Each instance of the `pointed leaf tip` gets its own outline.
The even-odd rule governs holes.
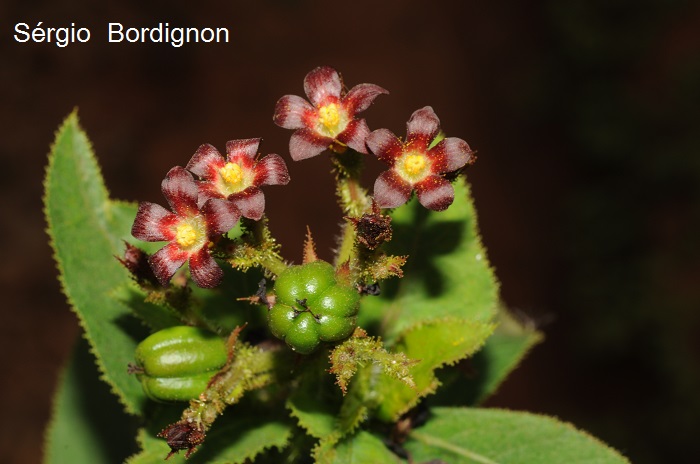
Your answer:
[[[51,151],[44,184],[44,210],[62,289],[85,332],[103,379],[110,385],[129,413],[136,414],[140,413],[145,397],[139,384],[123,368],[130,362],[138,339],[145,337],[145,331],[135,318],[130,318],[130,310],[113,296],[114,289],[130,283],[129,272],[113,257],[123,252],[123,240],[130,237],[130,230],[135,214],[134,206],[111,202],[89,139],[79,124],[76,110],[65,118],[58,130]]]

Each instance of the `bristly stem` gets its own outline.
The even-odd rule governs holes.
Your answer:
[[[233,244],[225,253],[225,259],[235,268],[245,271],[252,267],[258,266],[263,268],[268,272],[272,274],[278,275],[285,270],[288,266],[279,253],[279,245],[273,237],[267,225],[267,218],[264,216],[261,220],[257,221],[246,219],[242,219],[242,225],[244,232],[240,238],[234,240]]]
[[[349,217],[358,217],[371,208],[371,199],[366,191],[360,184],[360,177],[363,166],[363,155],[348,148],[344,153],[332,155],[333,169],[337,185],[336,192],[340,206],[344,214]],[[356,252],[355,243],[356,239],[354,227],[349,223],[344,223],[336,259],[336,266],[353,259]]]
[[[363,166],[363,155],[348,148],[343,154],[334,154],[332,158],[333,164],[333,172],[335,176],[337,185],[336,192],[341,209],[345,215],[356,217],[360,215],[368,209],[371,205],[370,197],[360,184],[359,180]]]
[[[350,260],[357,255],[356,244],[356,231],[352,223],[346,221],[342,226],[342,234],[337,252],[335,265],[337,266]]]

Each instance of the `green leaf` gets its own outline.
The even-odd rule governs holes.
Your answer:
[[[323,351],[304,359],[304,364],[299,370],[299,378],[298,383],[289,397],[286,405],[292,416],[298,420],[298,424],[310,435],[317,438],[323,438],[333,433],[336,427],[336,415],[340,406],[341,394],[339,389],[332,382],[333,377],[327,373],[329,367],[327,353]]]
[[[383,443],[380,439],[368,432],[362,431],[347,437],[339,442],[335,448],[330,448],[322,447],[315,450],[316,464],[354,464],[377,463],[387,464],[404,462],[399,457],[390,451]]]
[[[135,284],[131,283],[122,285],[110,293],[110,297],[120,302],[126,307],[154,332],[166,328],[184,324],[175,310],[167,306],[153,303],[145,301],[148,295]]]
[[[113,256],[123,253],[122,239],[128,237],[133,217],[123,203],[110,202],[96,161],[85,133],[80,129],[76,113],[71,113],[64,122],[57,134],[50,156],[45,181],[45,214],[63,289],[85,332],[103,379],[109,383],[129,413],[141,413],[145,398],[139,382],[127,374],[126,369],[138,341],[146,336],[146,331],[129,314],[128,308],[110,296],[110,292],[129,281],[128,273]]]
[[[86,463],[97,464],[120,463],[137,448],[134,438],[137,426],[136,421],[124,413],[116,397],[111,394],[107,385],[99,380],[93,357],[89,354],[87,342],[82,340],[76,347],[69,363],[64,370],[54,401],[52,418],[47,430],[44,457],[44,464]]]
[[[363,298],[358,324],[371,333],[380,333],[388,344],[393,343],[400,333],[408,328],[427,321],[449,317],[487,322],[496,314],[498,286],[477,232],[476,216],[465,179],[459,178],[455,183],[455,201],[446,211],[436,212],[430,211],[421,206],[415,198],[392,213],[393,239],[388,243],[387,252],[396,255],[409,255],[402,279],[392,279],[383,284],[381,296]]]
[[[210,464],[232,464],[248,462],[261,453],[272,448],[284,449],[291,437],[293,427],[287,420],[272,416],[267,412],[249,408],[244,405],[238,405],[242,407],[229,409],[212,427],[207,434],[205,441],[191,457],[186,461],[183,450],[170,458],[167,463]],[[159,431],[179,419],[178,409],[171,406],[157,412],[153,426],[139,430],[138,439],[143,450],[129,459],[127,464],[161,464],[171,450],[165,440],[156,436]]]
[[[435,374],[435,370],[443,366],[452,364],[472,354],[482,346],[494,329],[494,324],[446,318],[412,328],[403,333],[397,342],[397,350],[405,353],[410,359],[421,360],[410,369],[416,388],[410,388],[402,382],[384,375],[379,376],[374,391],[381,399],[376,416],[382,420],[393,421],[416,405],[421,398],[434,392],[440,384]]]
[[[200,312],[203,318],[216,325],[219,333],[226,334],[231,332],[234,328],[247,324],[247,329],[267,329],[267,309],[259,305],[253,305],[246,301],[237,301],[238,298],[253,296],[258,289],[258,284],[263,278],[262,272],[258,269],[252,269],[242,272],[225,264],[221,266],[224,273],[224,278],[221,285],[214,289],[205,289],[192,285],[192,297],[195,310]]]
[[[430,404],[436,406],[473,406],[482,402],[496,391],[501,384],[534,346],[542,341],[543,335],[535,329],[533,325],[526,325],[519,322],[502,307],[497,318],[498,325],[492,336],[488,338],[484,347],[471,358],[469,364],[468,375],[462,370],[455,369],[441,371],[438,376],[443,385],[437,392],[435,396],[430,398]]]
[[[576,429],[571,425],[546,416],[503,410],[489,409],[433,408],[431,417],[425,425],[410,432],[405,448],[416,462],[421,462],[438,459],[454,464],[466,463],[497,464],[539,464],[563,463],[572,464],[620,464],[630,462],[614,450],[586,433]]]

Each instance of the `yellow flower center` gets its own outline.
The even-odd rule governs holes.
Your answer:
[[[175,239],[178,245],[183,248],[188,248],[195,244],[198,240],[198,234],[194,227],[190,223],[183,222],[176,227],[176,235]]]
[[[338,110],[338,105],[334,103],[329,104],[324,106],[319,109],[319,122],[328,130],[332,132],[335,127],[339,124],[340,120],[340,114]]]
[[[403,170],[411,176],[415,176],[421,173],[425,169],[426,165],[426,158],[422,155],[412,154],[407,156],[406,156],[403,162]]]
[[[218,171],[225,182],[233,186],[236,186],[241,183],[244,177],[243,172],[239,164],[229,162],[223,167]]]

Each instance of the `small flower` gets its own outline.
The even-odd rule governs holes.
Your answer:
[[[299,96],[289,95],[283,96],[276,104],[273,122],[283,128],[296,130],[290,140],[290,153],[293,160],[298,161],[316,156],[328,148],[341,153],[346,145],[360,153],[367,154],[365,140],[370,132],[364,119],[356,119],[356,114],[367,109],[379,94],[389,94],[385,89],[373,84],[359,84],[343,94],[343,83],[337,71],[329,67],[318,67],[307,74],[304,80],[304,90],[311,104]]]
[[[173,212],[171,212],[159,205],[148,202],[141,202],[131,231],[135,238],[148,242],[165,241],[170,242],[149,258],[149,263],[159,282],[165,286],[177,270],[188,260],[192,278],[199,287],[210,288],[217,286],[223,277],[223,272],[209,252],[210,240],[230,230],[240,218],[240,214],[233,203],[218,199],[208,200],[199,208],[197,186],[191,174],[182,167],[176,166],[169,171],[162,183],[162,191]]]
[[[392,208],[400,206],[407,202],[413,190],[417,192],[419,202],[428,209],[439,211],[445,210],[454,200],[454,188],[442,175],[459,169],[474,161],[473,153],[468,144],[462,139],[449,137],[430,147],[440,130],[440,122],[430,105],[414,112],[408,122],[406,142],[403,142],[387,129],[378,129],[369,135],[366,142],[369,149],[381,160],[387,163],[392,168],[380,174],[374,184],[374,199],[380,208]]]
[[[261,219],[265,208],[265,197],[259,187],[263,185],[286,185],[290,180],[286,164],[280,156],[275,154],[270,154],[256,161],[256,157],[261,138],[253,139],[233,140],[226,143],[227,155],[225,159],[212,145],[206,144],[199,147],[187,165],[187,169],[202,179],[198,184],[200,197],[199,202],[200,206],[209,199],[219,198],[232,202],[244,217],[255,220]]]

